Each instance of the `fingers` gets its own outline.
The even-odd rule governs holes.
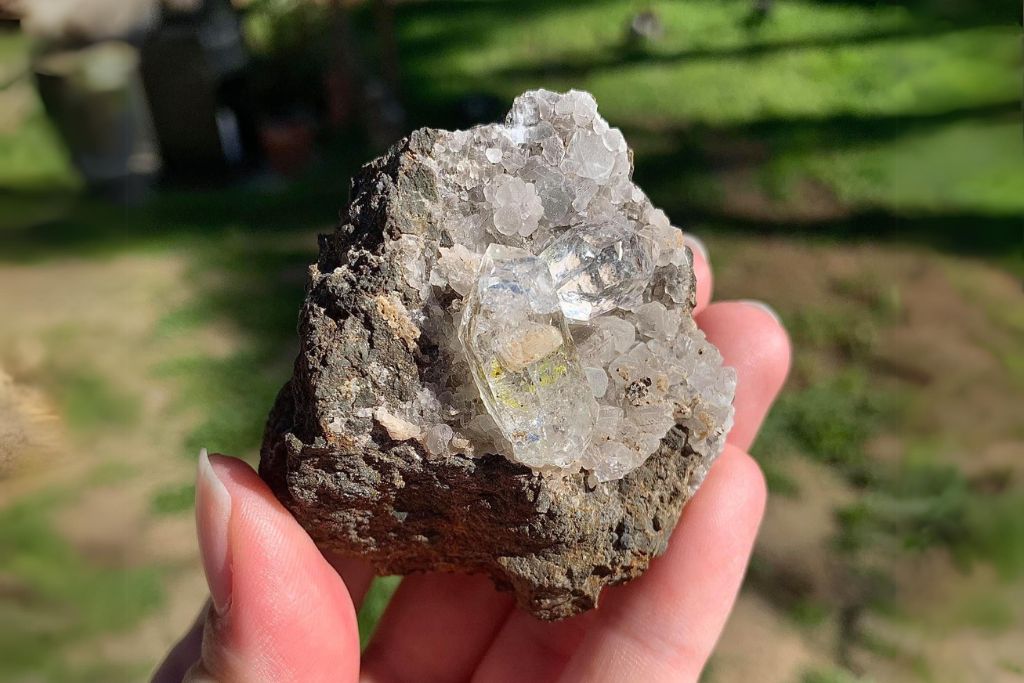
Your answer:
[[[355,609],[359,609],[376,573],[373,567],[366,562],[358,559],[339,556],[333,553],[327,552],[324,556],[342,579],[348,591]]]
[[[654,561],[646,574],[631,585],[607,591],[598,614],[598,623],[590,629],[558,680],[568,683],[591,683],[624,681],[667,682],[696,681],[720,634],[740,586],[764,510],[766,490],[761,470],[749,455],[729,445],[692,501],[686,506],[666,555]]]
[[[599,613],[592,611],[559,622],[543,622],[523,611],[517,609],[511,613],[499,632],[472,679],[473,683],[519,683],[524,680],[533,683],[546,683],[556,681],[593,624],[597,623]]]
[[[240,461],[222,456],[207,457],[204,451],[200,456],[197,490],[197,525],[203,563],[211,593],[211,603],[205,626],[201,658],[184,680],[229,682],[240,681],[356,681],[358,676],[359,641],[354,607],[343,582],[306,534],[248,465]]]
[[[152,679],[152,683],[180,683],[183,679],[186,672],[198,659],[200,655],[205,618],[209,605],[207,601],[189,630],[172,649],[158,667]]]
[[[696,281],[696,306],[693,314],[698,314],[708,306],[712,298],[713,286],[713,277],[707,248],[701,240],[692,235],[687,233],[684,238],[686,245],[690,247],[694,257],[693,268]]]
[[[468,681],[491,640],[513,606],[510,594],[497,592],[490,580],[484,577],[441,574],[428,574],[409,577],[403,581],[378,626],[372,642],[364,654],[362,681],[366,683],[416,683],[422,681]]]
[[[695,497],[685,508],[665,556],[655,560],[647,574],[629,585],[606,590],[596,611],[555,623],[543,623],[520,611],[512,612],[472,679],[481,683],[575,681],[590,683],[594,681],[695,681],[718,636],[738,590],[764,508],[765,486],[758,466],[748,455],[728,445]]]
[[[206,615],[210,605],[208,600],[204,605],[195,623],[176,645],[172,649],[157,669],[152,679],[152,683],[181,683],[186,672],[200,657]],[[346,558],[338,558],[327,556],[328,561],[339,574],[347,587],[355,609],[358,609],[375,574],[371,566],[362,561]]]
[[[782,388],[789,369],[791,352],[788,336],[775,315],[767,307],[757,302],[721,302],[712,304],[697,316],[697,321],[709,339],[722,353],[724,364],[736,368],[738,379],[734,403],[736,411],[735,424],[728,437],[728,441],[746,451],[753,442],[768,410]]]

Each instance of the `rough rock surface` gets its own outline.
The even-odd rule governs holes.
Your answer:
[[[417,415],[399,414],[397,406],[417,405],[427,379],[453,363],[451,352],[432,333],[423,288],[411,287],[407,261],[398,245],[410,235],[455,253],[438,208],[450,182],[430,158],[453,133],[422,128],[395,146],[388,154],[366,166],[354,181],[345,223],[332,234],[321,236],[319,259],[309,270],[308,292],[298,323],[301,347],[292,379],[282,388],[268,420],[259,473],[323,549],[368,560],[384,575],[438,570],[488,574],[499,587],[514,591],[521,606],[543,620],[565,618],[596,606],[601,588],[635,579],[665,547],[682,507],[702,481],[732,418],[728,402],[709,417],[698,395],[648,458],[621,478],[602,482],[586,469],[533,469],[480,447],[455,448],[452,428],[443,423],[424,428]],[[733,375],[719,371],[720,357],[694,327],[686,307],[681,330],[695,340],[692,353],[700,355],[702,376],[731,398]],[[447,289],[435,287],[429,296],[435,311],[458,304],[459,295],[472,286],[454,274]],[[544,227],[544,212],[538,208],[513,217]],[[714,428],[699,437],[693,432],[702,419]]]

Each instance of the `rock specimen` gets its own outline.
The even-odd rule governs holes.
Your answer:
[[[698,488],[730,429],[735,376],[695,324],[692,256],[680,233],[631,180],[632,161],[622,134],[602,120],[589,93],[558,94],[541,90],[518,97],[505,123],[452,132],[421,128],[362,170],[355,180],[343,226],[321,238],[319,259],[309,270],[308,294],[300,315],[301,348],[293,377],[280,392],[267,424],[260,473],[323,549],[367,559],[384,574],[436,570],[489,574],[499,587],[513,590],[522,606],[544,620],[567,617],[595,606],[602,587],[636,578],[665,547],[683,505]]]

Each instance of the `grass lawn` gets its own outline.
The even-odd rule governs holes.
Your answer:
[[[747,587],[707,680],[748,680],[772,669],[781,681],[926,680],[986,680],[1024,669],[1017,642],[1024,636],[1024,522],[1024,436],[1015,407],[1024,395],[1024,318],[1018,278],[1024,273],[1024,173],[1018,99],[1020,60],[1015,8],[945,0],[892,4],[778,1],[760,21],[745,0],[527,2],[439,0],[399,5],[395,14],[404,98],[411,125],[457,126],[469,98],[498,111],[526,87],[587,88],[636,149],[636,179],[680,225],[707,238],[721,296],[765,299],[781,312],[797,348],[792,378],[756,449],[775,492]],[[0,622],[20,625],[0,632],[0,681],[139,680],[198,608],[204,590],[191,535],[193,454],[202,446],[255,459],[266,411],[291,368],[304,268],[315,256],[315,233],[332,225],[347,193],[348,176],[373,153],[355,136],[330,141],[317,167],[284,187],[237,186],[210,192],[166,188],[144,206],[124,210],[85,198],[23,72],[29,44],[18,35],[0,33],[0,311],[0,435],[6,390],[28,409],[11,415],[26,435],[26,461],[14,476],[0,475]],[[641,8],[656,11],[665,29],[661,40],[642,46],[625,41],[625,24]],[[359,622],[366,638],[396,582],[375,587]],[[752,663],[746,643],[769,643],[773,658]]]

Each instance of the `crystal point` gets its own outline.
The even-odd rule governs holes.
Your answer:
[[[575,347],[545,262],[522,249],[491,244],[483,255],[477,282],[465,301],[459,335],[475,382],[484,405],[511,446],[516,460],[532,467],[566,467],[578,461],[590,441],[597,417],[598,408]]]

